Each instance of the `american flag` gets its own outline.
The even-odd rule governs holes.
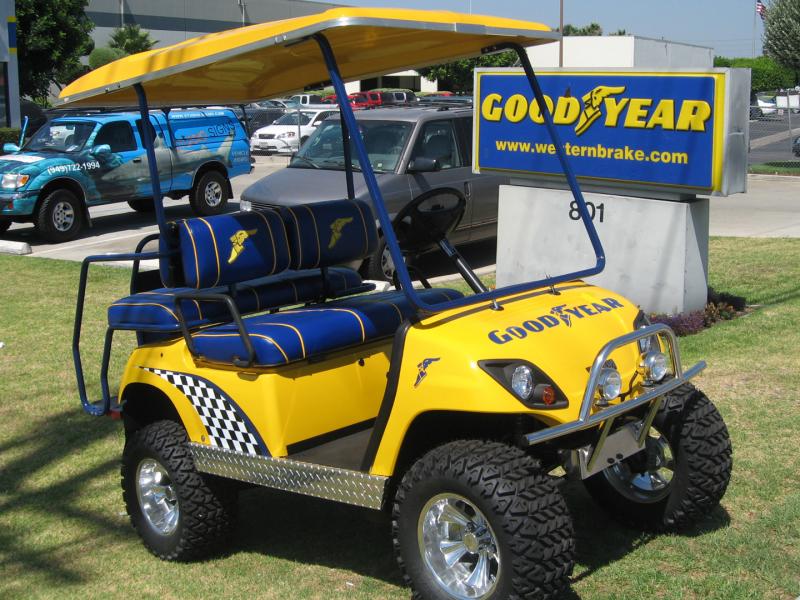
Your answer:
[[[764,3],[760,0],[756,0],[756,5],[755,9],[757,14],[761,17],[762,21],[766,19],[767,9]]]

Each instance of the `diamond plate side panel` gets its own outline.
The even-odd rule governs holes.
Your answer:
[[[201,444],[191,443],[190,445],[198,471],[268,487],[378,510],[382,508],[388,477],[370,475],[362,472],[302,462],[289,459],[245,454]]]

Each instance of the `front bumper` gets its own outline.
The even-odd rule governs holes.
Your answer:
[[[588,453],[583,459],[582,477],[592,474],[599,457],[604,456],[603,448],[616,418],[632,411],[644,405],[650,405],[645,418],[641,422],[632,425],[635,429],[635,439],[638,449],[643,448],[647,434],[665,395],[686,383],[702,371],[706,366],[705,362],[701,361],[685,371],[682,370],[675,334],[666,324],[654,324],[642,328],[608,342],[597,355],[593,363],[585,390],[578,419],[574,421],[530,433],[524,436],[529,445],[534,445],[598,426],[603,424],[599,440],[591,450],[581,449]],[[636,342],[640,339],[657,335],[666,346],[673,365],[673,377],[657,385],[649,386],[645,392],[616,404],[592,412],[601,370],[613,351],[623,346]],[[622,453],[629,455],[634,452]]]
[[[11,217],[18,216],[29,216],[33,214],[37,198],[40,190],[25,190],[14,192],[0,192],[0,216],[7,216]]]
[[[279,153],[290,153],[295,151],[298,148],[289,141],[275,138],[269,139],[257,139],[251,141],[251,150],[272,152]]]

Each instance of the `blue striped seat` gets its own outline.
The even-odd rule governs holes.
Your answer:
[[[413,309],[402,292],[391,291],[357,296],[266,315],[256,315],[244,318],[243,323],[255,350],[255,366],[272,367],[323,355],[331,352],[393,335],[403,320],[412,315]],[[224,324],[197,331],[192,337],[196,352],[205,359],[215,362],[232,364],[235,358],[244,359],[247,355],[242,339],[233,324]],[[437,303],[461,297],[461,293],[450,289],[438,288],[421,290],[420,295],[426,302]]]
[[[327,272],[327,287],[323,282],[320,271],[285,271],[279,274],[241,283],[235,285],[232,297],[240,313],[245,314],[298,304],[317,301],[324,296],[336,298],[374,290],[374,284],[364,284],[358,272],[345,267],[330,267]],[[180,287],[176,288],[161,288],[128,296],[114,302],[110,306],[107,313],[109,326],[115,329],[170,333],[180,331],[176,307],[176,295],[183,292],[197,292],[194,288]],[[188,327],[192,329],[231,318],[226,306],[218,302],[205,302],[197,300],[183,300],[181,308]],[[205,290],[209,293],[229,294],[230,290],[226,285]]]

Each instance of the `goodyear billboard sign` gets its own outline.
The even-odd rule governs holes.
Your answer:
[[[606,72],[592,71],[565,71],[540,73],[538,77],[564,149],[577,176],[599,182],[709,192],[722,192],[726,137],[726,88],[728,72],[718,70],[702,72],[648,72],[627,70]],[[523,71],[515,69],[477,69],[475,75],[475,124],[473,169],[478,172],[491,170],[541,178],[562,173],[555,147],[544,124],[544,118]],[[739,145],[744,149],[745,135],[740,135]]]

